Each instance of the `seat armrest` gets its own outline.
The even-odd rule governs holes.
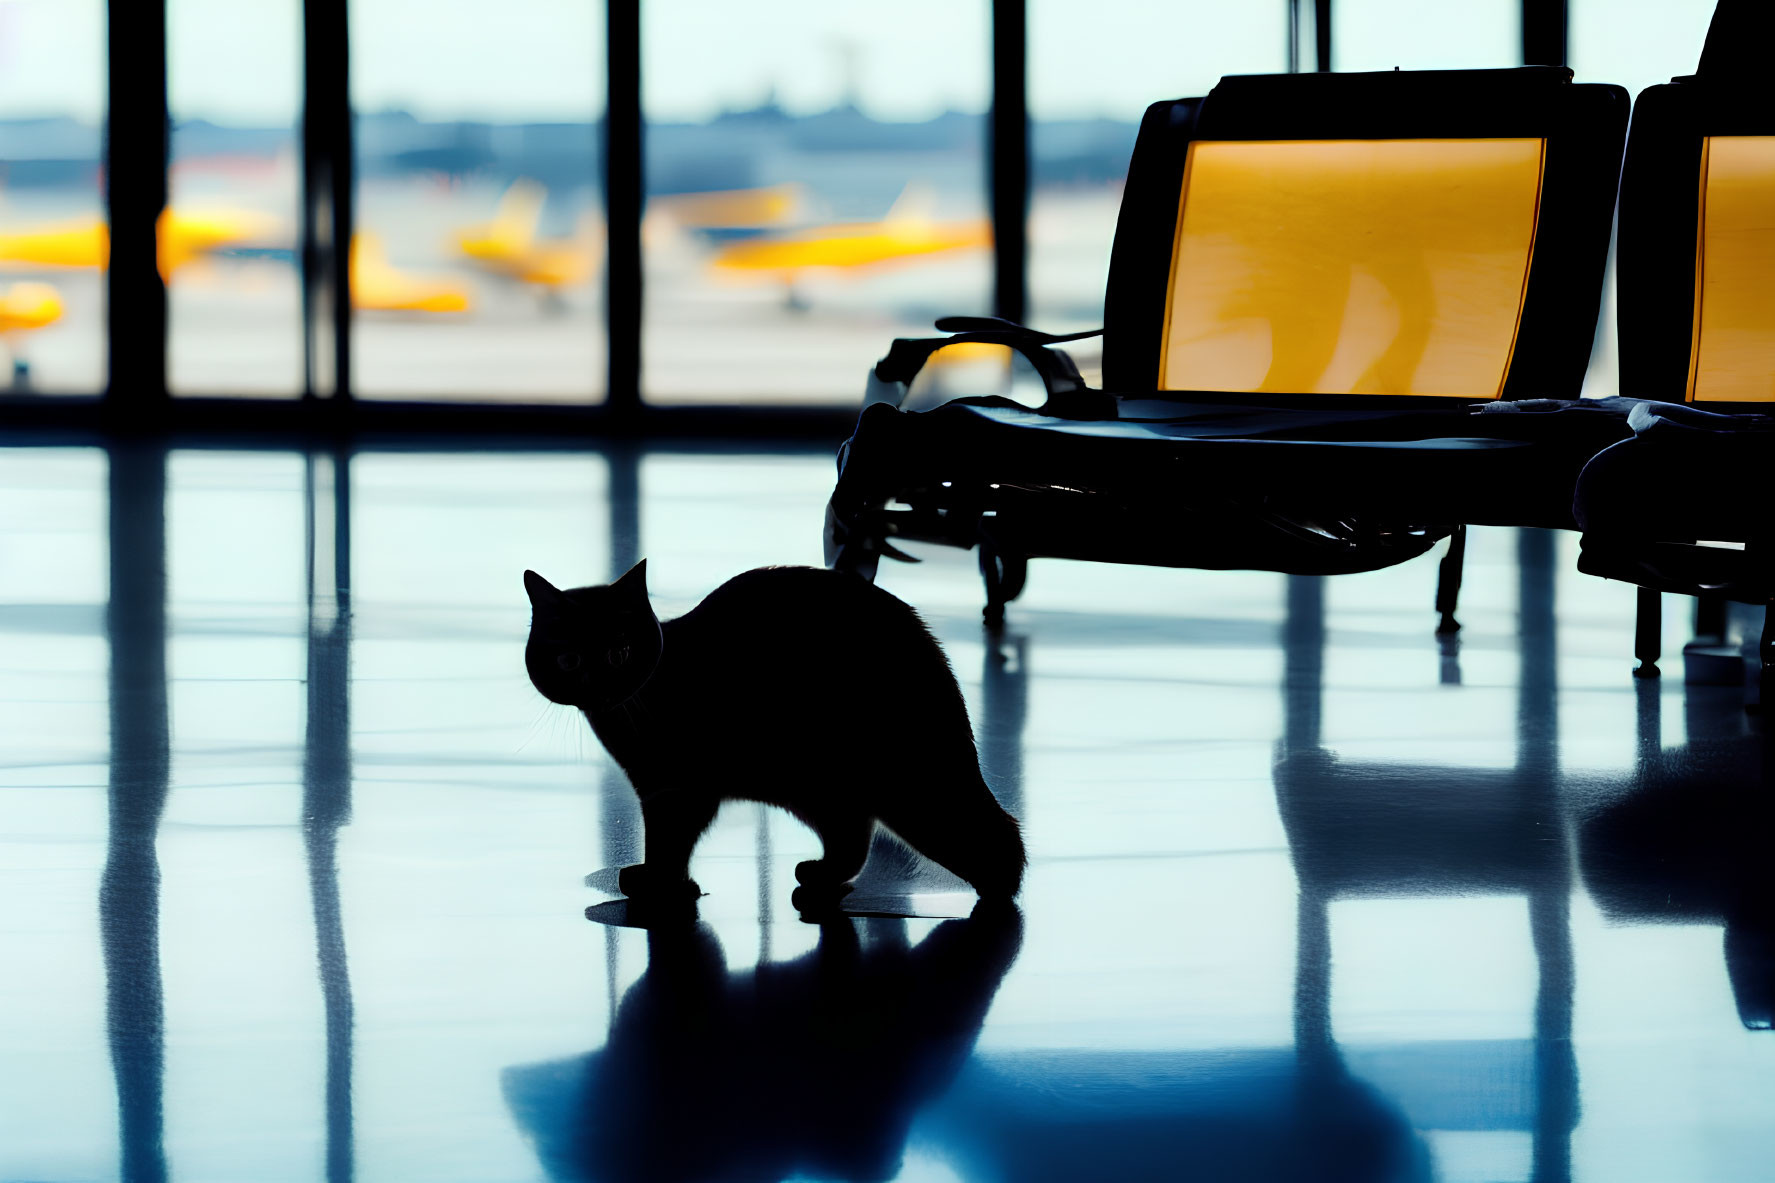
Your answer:
[[[1047,397],[1040,413],[1068,419],[1115,419],[1116,399],[1104,392],[1086,385],[1069,354],[1049,346],[1053,343],[1087,338],[1101,333],[1101,329],[1066,335],[1046,334],[993,317],[954,317],[938,320],[937,328],[964,328],[947,337],[895,339],[888,353],[870,371],[863,406],[886,403],[897,408],[902,405],[916,376],[935,352],[949,345],[973,342],[1006,346],[1025,356],[1040,377]]]

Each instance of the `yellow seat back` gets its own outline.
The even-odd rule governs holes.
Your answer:
[[[1291,394],[1498,397],[1510,367],[1535,240],[1545,148],[1542,138],[1388,140],[1196,141],[1189,144],[1174,242],[1159,374],[1162,389]]]
[[[1714,136],[1705,138],[1702,156],[1694,322],[1687,396],[1691,401],[1775,402],[1775,136]]]

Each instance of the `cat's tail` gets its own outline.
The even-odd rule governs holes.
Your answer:
[[[945,801],[940,808],[897,808],[880,818],[884,825],[914,849],[968,882],[983,899],[1010,899],[1020,891],[1027,860],[1018,822],[1000,806],[982,780]]]

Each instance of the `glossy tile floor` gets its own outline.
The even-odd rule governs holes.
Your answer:
[[[703,927],[645,931],[606,923],[608,870],[638,857],[633,797],[577,716],[545,705],[524,677],[525,566],[565,583],[601,581],[643,553],[662,616],[686,609],[727,576],[766,562],[819,562],[819,520],[833,472],[828,455],[141,451],[13,447],[0,461],[0,1180],[485,1181],[557,1179],[1258,1180],[1767,1180],[1775,1160],[1775,1032],[1769,1032],[1772,816],[1761,739],[1735,691],[1629,678],[1632,590],[1576,574],[1574,538],[1478,530],[1470,548],[1458,651],[1432,637],[1433,562],[1331,581],[1038,562],[1001,639],[982,634],[972,556],[945,552],[881,578],[933,622],[967,694],[989,779],[1023,822],[1033,862],[1018,917],[964,919],[972,897],[900,859],[876,858],[856,898],[883,916],[807,925],[789,908],[793,864],[817,845],[788,815],[729,805],[695,855]],[[859,730],[859,751],[901,741],[887,717]],[[1682,643],[1685,606],[1669,601],[1666,650]]]

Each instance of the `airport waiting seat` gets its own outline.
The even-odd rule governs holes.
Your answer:
[[[1576,84],[1564,67],[1504,70],[1225,77],[1206,97],[1155,103],[1141,124],[1118,219],[1105,304],[1102,390],[1088,387],[1059,345],[1071,340],[983,316],[939,320],[948,336],[897,341],[873,371],[856,431],[844,446],[826,523],[827,562],[869,576],[902,539],[979,548],[990,622],[1019,591],[1031,556],[1319,575],[1372,570],[1410,559],[1451,538],[1437,603],[1450,630],[1466,523],[1571,527],[1571,490],[1584,460],[1627,434],[1621,415],[1588,407],[1549,415],[1472,415],[1473,404],[1577,396],[1592,348],[1628,106],[1620,87]],[[969,341],[1009,346],[1029,360],[1047,390],[1039,411],[1003,398],[959,398],[922,413],[901,409],[914,376],[937,349]]]
[[[1655,675],[1661,591],[1765,605],[1775,596],[1775,545],[1767,502],[1767,476],[1775,459],[1775,283],[1775,103],[1767,88],[1762,58],[1775,36],[1775,13],[1765,3],[1723,0],[1716,9],[1697,74],[1644,90],[1635,104],[1621,187],[1617,239],[1621,394],[1648,401],[1632,406],[1633,436],[1600,452],[1581,473],[1574,512],[1583,533],[1579,570],[1640,585],[1639,653],[1642,673]],[[1764,681],[1775,672],[1775,631],[1766,624],[1761,647]]]

